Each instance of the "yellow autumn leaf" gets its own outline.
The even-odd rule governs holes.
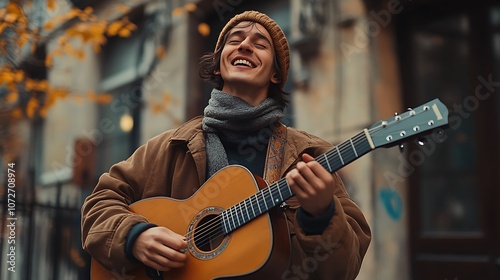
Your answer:
[[[89,15],[93,13],[93,8],[89,6],[87,7],[82,11],[85,13]]]
[[[20,48],[22,48],[28,40],[29,38],[29,34],[24,32],[19,34],[19,39],[17,41],[17,46]]]
[[[19,95],[17,91],[10,91],[6,97],[5,100],[8,103],[13,103],[17,102],[17,101],[19,97]]]
[[[39,103],[37,99],[32,97],[33,98],[30,98],[27,104],[26,109],[26,113],[29,118],[33,118],[36,112],[39,107]]]
[[[171,101],[171,95],[167,92],[163,94],[163,100],[164,104],[169,104]]]
[[[34,38],[33,42],[30,47],[30,52],[32,55],[36,53],[34,52],[36,52],[39,39],[39,37],[37,36],[35,37]]]
[[[157,115],[159,113],[163,110],[163,108],[162,104],[158,103],[155,103],[151,104],[151,110],[153,115]]]
[[[53,53],[49,53],[49,55],[48,53],[45,59],[45,66],[49,68],[51,68],[53,65]]]
[[[43,27],[44,30],[52,30],[54,28],[55,24],[53,21],[49,21],[45,23]]]
[[[198,26],[198,31],[202,36],[207,37],[210,33],[210,26],[206,23],[200,23]]]
[[[40,109],[39,113],[40,117],[45,118],[46,118],[47,115],[50,108],[51,107],[45,106],[44,106]]]
[[[80,60],[84,60],[85,58],[85,52],[81,49],[77,49],[75,52],[75,54],[76,58]]]
[[[133,31],[137,29],[137,27],[134,23],[128,22],[127,23],[124,27],[125,28],[131,31]]]
[[[8,24],[3,22],[1,23],[0,24],[0,35],[2,33],[4,29],[8,27]]]
[[[81,10],[77,8],[74,8],[72,9],[67,13],[63,15],[64,20],[62,21],[66,21],[74,18],[78,16],[81,12]]]
[[[100,93],[102,94],[97,95],[95,99],[96,102],[100,104],[108,104],[112,102],[113,98],[114,97],[110,94],[104,93]]]
[[[48,10],[54,10],[55,6],[55,0],[47,0],[47,6]]]
[[[120,37],[124,37],[125,38],[130,36],[131,35],[131,31],[128,29],[122,28],[124,29],[120,29],[118,33],[118,34]]]
[[[66,54],[71,54],[73,50],[71,45],[69,44],[65,44],[62,49]]]
[[[24,71],[20,70],[19,70],[15,72],[14,75],[14,80],[17,82],[19,82],[23,80],[24,78]]]
[[[99,44],[92,44],[91,46],[93,50],[95,53],[99,53],[101,50],[101,45]]]
[[[15,79],[14,75],[11,71],[7,70],[2,73],[0,73],[0,81],[4,83],[2,84],[7,84],[12,83]]]
[[[51,88],[50,91],[52,95],[58,97],[56,98],[65,99],[69,94],[69,90],[64,88]]]
[[[16,108],[12,110],[11,115],[14,119],[21,119],[22,115],[22,111],[21,108]]]
[[[166,51],[164,47],[163,46],[159,46],[156,50],[156,57],[159,58],[163,58],[165,55]]]
[[[42,80],[37,82],[38,90],[41,91],[46,92],[48,91],[50,86],[49,87],[49,82],[46,80]]]
[[[17,15],[19,17],[23,16],[23,11],[21,7],[19,5],[15,3],[9,2],[6,6],[7,15],[9,13],[11,13]]]
[[[196,4],[192,3],[189,3],[184,6],[184,7],[186,11],[191,12],[195,11],[197,8]]]
[[[118,31],[122,28],[123,24],[123,22],[119,21],[114,21],[108,26],[107,31],[107,35],[109,36],[113,36],[117,35]]]
[[[11,24],[16,22],[19,17],[19,16],[13,13],[9,13],[7,14],[6,14],[3,20],[3,21]]]
[[[172,15],[175,16],[177,16],[183,13],[184,11],[185,10],[181,7],[179,7],[175,8],[172,12]]]

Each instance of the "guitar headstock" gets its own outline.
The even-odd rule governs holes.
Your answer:
[[[375,147],[389,147],[408,140],[419,135],[427,133],[437,128],[448,125],[448,109],[439,99],[435,99],[416,108],[407,111],[376,123],[368,129],[368,131]]]

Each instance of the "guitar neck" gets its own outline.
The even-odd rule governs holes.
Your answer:
[[[262,189],[250,197],[244,200],[221,213],[223,230],[225,234],[229,233],[249,222],[255,218],[267,212],[274,207],[282,203],[294,195],[284,177],[276,182]],[[336,171],[367,153],[374,148],[371,138],[366,129],[353,137],[341,143],[325,153],[315,158],[315,160],[331,173]]]

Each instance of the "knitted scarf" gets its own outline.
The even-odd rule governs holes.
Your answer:
[[[257,106],[253,106],[241,99],[213,88],[208,105],[204,111],[204,118],[202,122],[202,128],[206,135],[206,142],[208,178],[224,167],[228,165],[228,159],[224,148],[218,134],[220,134],[230,139],[240,138],[256,132],[262,129],[270,129],[272,132],[274,124],[284,117],[283,110],[276,100],[268,98],[263,101]]]

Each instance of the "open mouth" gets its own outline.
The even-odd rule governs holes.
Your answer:
[[[252,68],[254,68],[253,64],[249,61],[244,59],[237,59],[233,62],[233,66],[246,66]]]

